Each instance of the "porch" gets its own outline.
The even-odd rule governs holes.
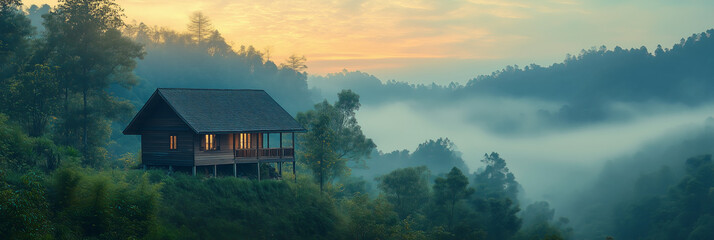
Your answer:
[[[234,160],[238,163],[246,163],[269,162],[289,162],[294,161],[294,150],[293,146],[288,148],[271,148],[249,149],[238,149],[234,150]]]
[[[262,164],[272,164],[282,178],[283,163],[292,163],[293,175],[295,167],[295,136],[293,132],[235,132],[237,133],[213,134],[200,134],[196,135],[195,144],[195,156],[193,173],[196,174],[196,167],[209,168],[212,175],[216,175],[217,168],[225,168],[232,165],[233,171],[233,175],[237,176],[237,169],[241,166],[246,167],[252,165],[257,168],[258,179],[260,179],[260,174],[258,170]]]

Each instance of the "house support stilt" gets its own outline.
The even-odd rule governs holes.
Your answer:
[[[278,162],[278,165],[279,177],[282,178],[282,162]]]

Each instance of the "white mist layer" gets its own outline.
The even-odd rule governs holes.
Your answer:
[[[487,125],[467,120],[489,112],[494,113],[502,112],[508,115],[519,114],[519,109],[552,108],[552,104],[510,99],[505,101],[501,100],[489,107],[471,102],[449,106],[431,107],[412,103],[398,102],[377,106],[362,106],[357,116],[365,135],[373,139],[382,152],[406,149],[413,152],[417,145],[429,139],[447,137],[455,143],[468,167],[473,171],[483,166],[480,161],[485,153],[498,152],[507,162],[509,168],[514,174],[525,190],[528,198],[535,200],[557,201],[558,195],[564,192],[577,191],[601,170],[602,164],[619,156],[631,154],[648,142],[662,137],[669,132],[687,126],[700,124],[714,112],[714,106],[695,108],[662,107],[662,111],[653,111],[651,106],[646,112],[630,120],[562,130],[550,130],[544,133],[534,134],[515,134],[501,135],[487,129]],[[490,100],[480,100],[479,102],[495,103]],[[522,117],[527,118],[530,113],[525,113]]]

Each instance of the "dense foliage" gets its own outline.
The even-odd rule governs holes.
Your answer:
[[[686,175],[677,183],[670,186],[668,192],[649,197],[644,197],[635,201],[624,204],[621,209],[623,214],[618,220],[615,231],[616,237],[624,239],[670,239],[674,238],[687,239],[711,239],[714,235],[714,209],[711,203],[714,202],[714,165],[710,155],[688,158],[685,163],[686,167]]]
[[[311,181],[301,178],[298,183],[271,180],[261,181],[232,178],[199,179],[183,175],[168,177],[163,173],[157,173],[162,179],[162,188],[163,204],[159,213],[164,232],[171,239],[233,239],[237,238],[254,239],[336,239],[342,234],[343,220],[336,207],[335,200],[324,194]]]
[[[349,90],[344,90],[337,95],[339,99],[333,106],[326,101],[315,105],[315,109],[306,112],[302,112],[297,115],[297,121],[307,129],[307,133],[300,136],[301,148],[297,155],[298,159],[307,165],[315,175],[321,190],[335,178],[342,176],[349,175],[349,169],[347,165],[347,161],[359,162],[370,154],[376,146],[371,139],[364,136],[355,116],[356,112],[360,108],[359,95]]]
[[[410,153],[408,150],[394,151],[387,153],[379,151],[373,151],[368,159],[365,159],[365,164],[352,164],[352,171],[353,175],[362,177],[366,179],[373,179],[388,173],[399,168],[425,166],[431,173],[436,175],[448,173],[454,167],[461,169],[465,172],[470,172],[461,156],[461,152],[456,149],[456,144],[447,138],[440,138],[435,140],[431,139],[419,144],[414,152]]]
[[[104,164],[107,157],[106,150],[112,121],[128,118],[133,108],[129,103],[113,96],[106,89],[111,85],[129,87],[137,83],[132,72],[138,59],[144,54],[140,45],[123,36],[119,30],[123,25],[121,18],[121,9],[112,1],[71,1],[61,1],[57,7],[43,16],[45,29],[42,35],[33,34],[34,28],[24,13],[15,8],[2,8],[2,26],[13,26],[3,30],[2,51],[6,53],[0,62],[0,85],[3,104],[0,111],[10,116],[11,120],[22,125],[31,137],[46,136],[67,146],[71,146],[81,151],[83,164],[97,167]]]
[[[690,156],[698,156],[711,152],[711,147],[714,142],[714,123],[710,118],[705,125],[681,129],[676,133],[667,135],[666,138],[646,145],[638,152],[630,156],[623,156],[608,163],[599,171],[599,175],[593,183],[582,187],[582,192],[574,193],[570,197],[564,196],[567,202],[558,206],[559,213],[569,217],[571,226],[575,229],[574,234],[577,239],[603,239],[609,235],[617,239],[629,238],[634,239],[663,239],[648,231],[658,231],[651,222],[655,216],[665,219],[673,219],[678,215],[668,210],[681,211],[688,203],[684,202],[679,206],[670,205],[667,211],[663,205],[659,205],[660,199],[666,198],[678,184],[689,175],[692,167],[684,161]],[[638,235],[632,234],[635,229],[639,229]],[[704,191],[704,189],[690,189],[696,191]],[[698,194],[709,194],[707,190]],[[696,208],[695,204],[686,207]],[[703,207],[701,216],[705,216]]]

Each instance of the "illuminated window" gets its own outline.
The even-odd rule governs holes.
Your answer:
[[[239,136],[239,141],[238,148],[241,149],[249,149],[251,144],[251,135],[246,133],[241,133]]]
[[[218,139],[217,139],[215,134],[206,134],[205,136],[204,134],[203,145],[202,143],[203,150],[218,150]]]
[[[176,150],[177,148],[177,137],[175,136],[170,136],[170,150]]]

